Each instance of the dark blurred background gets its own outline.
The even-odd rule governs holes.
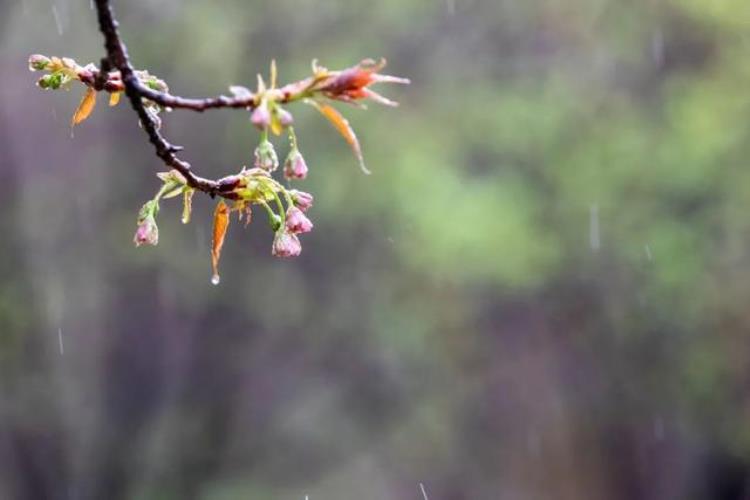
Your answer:
[[[159,163],[126,102],[111,110],[102,99],[91,118],[71,133],[68,123],[83,91],[42,92],[25,63],[31,53],[74,57],[79,63],[98,62],[104,51],[89,0],[0,0],[0,499],[19,499],[422,499],[421,482],[429,499],[750,499],[750,120],[750,4],[745,0],[392,0],[366,1],[118,0],[114,3],[134,64],[164,78],[181,96],[214,95],[232,84],[251,85],[276,57],[282,82],[303,78],[315,56],[330,68],[346,67],[367,56],[389,58],[387,72],[412,78],[412,86],[378,89],[402,103],[401,108],[344,109],[362,141],[371,176],[362,175],[342,138],[310,108],[293,106],[301,147],[312,173],[299,187],[315,194],[314,232],[304,237],[302,257],[285,262],[270,257],[271,233],[265,223],[231,227],[223,257],[221,286],[210,286],[211,200],[197,195],[192,224],[181,226],[179,201],[162,203],[159,247],[133,248],[136,211],[158,188]],[[203,176],[221,177],[249,163],[258,137],[242,111],[175,112],[165,116],[164,132]]]

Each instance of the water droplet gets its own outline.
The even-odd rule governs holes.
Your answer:
[[[653,419],[653,434],[655,438],[660,441],[664,439],[665,435],[665,427],[663,418],[659,416]]]
[[[594,251],[599,251],[601,244],[600,230],[599,217],[599,208],[597,203],[591,203],[590,208],[589,240],[590,248]]]
[[[657,30],[652,36],[651,41],[651,53],[652,59],[657,66],[661,66],[664,61],[665,43],[663,34],[661,30]]]
[[[211,279],[211,283],[214,285],[218,285],[220,282],[220,276],[215,274],[216,275],[213,275]]]
[[[455,0],[446,0],[445,6],[446,6],[447,13],[452,16],[455,15],[456,11],[456,4]]]

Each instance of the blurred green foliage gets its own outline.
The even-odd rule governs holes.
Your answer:
[[[276,57],[282,82],[303,77],[314,56],[331,69],[383,54],[390,60],[387,72],[412,78],[411,87],[381,89],[403,104],[399,109],[344,109],[358,134],[372,175],[363,177],[343,140],[311,109],[291,108],[311,175],[299,188],[315,193],[314,232],[304,240],[303,256],[290,263],[271,259],[268,228],[232,226],[224,252],[222,286],[209,286],[210,200],[196,197],[192,226],[180,226],[178,202],[160,212],[161,246],[137,252],[130,243],[137,208],[155,189],[158,163],[127,109],[98,110],[69,141],[66,124],[79,96],[41,94],[24,70],[29,52],[98,60],[102,47],[88,3],[55,1],[63,32],[59,35],[48,2],[2,4],[2,67],[14,68],[1,101],[0,229],[7,237],[0,249],[0,359],[2,363],[2,423],[8,437],[0,450],[9,498],[54,498],[59,484],[70,485],[68,498],[245,498],[419,498],[418,482],[424,481],[432,498],[718,498],[716,491],[750,469],[749,403],[750,261],[750,141],[750,4],[740,0],[410,1],[114,2],[134,63],[163,77],[178,95],[212,95],[232,84],[249,84]],[[218,178],[249,162],[257,137],[243,112],[173,113],[164,117],[167,138],[187,147],[184,156],[200,174]],[[67,340],[64,357],[58,353],[58,327]]]

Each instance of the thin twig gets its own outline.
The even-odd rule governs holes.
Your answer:
[[[135,85],[142,97],[168,108],[185,109],[201,112],[210,109],[217,109],[228,108],[252,110],[259,104],[260,98],[258,94],[250,93],[240,96],[231,96],[221,95],[213,97],[199,98],[187,98],[173,95],[168,92],[156,90],[138,80]],[[120,92],[124,91],[125,87],[119,71],[109,73],[109,69],[93,70],[79,73],[78,78],[85,84],[92,87],[97,91]],[[282,104],[300,100],[311,95],[305,91],[312,89],[315,83],[319,81],[314,78],[308,78],[288,84],[281,88],[267,90],[264,95],[275,102]],[[102,68],[106,68],[103,63]]]

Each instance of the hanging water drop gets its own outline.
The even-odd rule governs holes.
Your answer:
[[[220,282],[220,277],[218,274],[214,274],[211,279],[211,283],[214,285],[218,285]]]

